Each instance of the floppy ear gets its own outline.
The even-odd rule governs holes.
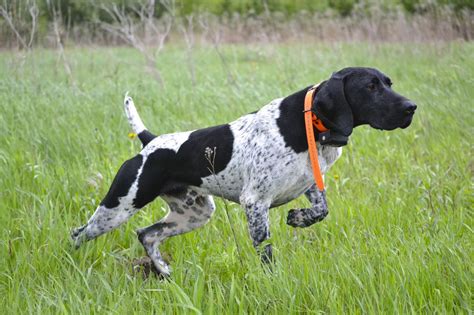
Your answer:
[[[347,137],[351,134],[354,126],[352,110],[345,97],[344,86],[346,76],[339,73],[334,73],[329,80],[322,83],[314,97],[312,110],[323,122],[326,127],[333,133],[339,133]]]

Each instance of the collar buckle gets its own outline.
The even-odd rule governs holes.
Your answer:
[[[330,130],[328,130],[324,132],[320,132],[318,135],[318,142],[322,145],[326,143],[330,139],[331,133],[330,135]]]

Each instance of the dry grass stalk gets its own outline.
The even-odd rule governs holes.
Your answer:
[[[219,180],[216,174],[215,169],[215,159],[217,152],[217,148],[215,147],[211,148],[206,146],[205,153],[205,157],[209,164],[208,170],[214,177],[218,186],[219,192],[222,197],[223,195]],[[243,264],[240,246],[238,242],[234,227],[229,214],[229,208],[228,203],[226,199],[222,198],[227,219],[232,232],[237,251],[239,261],[242,267]]]
[[[78,87],[72,73],[70,65],[65,52],[64,45],[62,37],[63,30],[62,29],[63,22],[63,18],[60,12],[53,1],[47,0],[48,7],[51,11],[53,18],[53,29],[55,40],[56,46],[58,50],[59,59],[62,61],[64,69],[68,77],[71,84],[75,87]]]
[[[195,71],[193,53],[195,42],[193,16],[192,14],[182,19],[182,23],[180,25],[180,29],[184,37],[184,40],[186,44],[187,50],[186,49],[187,55],[187,62],[191,77],[191,80],[193,87],[196,85]]]
[[[221,47],[223,35],[222,30],[222,25],[218,21],[218,20],[215,16],[208,14],[200,14],[198,20],[199,24],[204,31],[205,36],[211,39],[211,43],[220,59],[222,65],[227,74],[227,79],[228,83],[234,85],[235,83],[235,79],[230,67],[225,57],[220,48]]]
[[[20,44],[21,48],[28,50],[31,50],[35,35],[37,31],[37,25],[39,10],[35,0],[27,0],[26,4],[31,18],[31,28],[29,34],[29,36],[26,34],[21,35],[16,26],[14,25],[16,24],[11,14],[8,10],[8,6],[6,0],[5,0],[3,5],[0,5],[0,15],[4,18],[8,25]],[[28,36],[29,38],[28,42],[27,40]]]
[[[139,51],[145,59],[147,69],[153,76],[160,86],[164,88],[164,81],[161,74],[156,65],[156,58],[163,49],[171,29],[174,18],[174,1],[159,1],[171,15],[163,16],[159,21],[155,19],[155,0],[150,0],[139,7],[133,8],[133,12],[140,18],[138,20],[134,19],[131,15],[126,12],[124,8],[119,8],[115,3],[110,7],[103,5],[100,7],[115,21],[112,23],[102,23],[102,28],[106,31],[118,37]],[[149,46],[156,45],[154,50],[150,51]]]

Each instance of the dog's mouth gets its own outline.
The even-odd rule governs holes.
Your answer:
[[[389,128],[391,127],[382,127],[380,124],[376,123],[370,123],[370,126],[375,129],[378,130],[382,131],[387,130],[392,130],[398,127]]]
[[[412,122],[414,114],[414,113],[405,118],[401,121],[403,122],[394,122],[392,121],[388,122],[388,121],[383,123],[375,122],[370,123],[370,126],[375,129],[385,131],[389,131],[394,130],[398,128],[404,129],[410,126]]]
[[[411,125],[412,119],[413,116],[407,120],[400,128],[403,129],[405,129]]]

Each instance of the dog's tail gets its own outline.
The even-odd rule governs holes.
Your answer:
[[[157,136],[147,130],[140,117],[137,111],[132,98],[128,95],[128,91],[125,96],[124,103],[125,112],[127,116],[130,125],[134,133],[138,135],[138,136],[144,147]]]

